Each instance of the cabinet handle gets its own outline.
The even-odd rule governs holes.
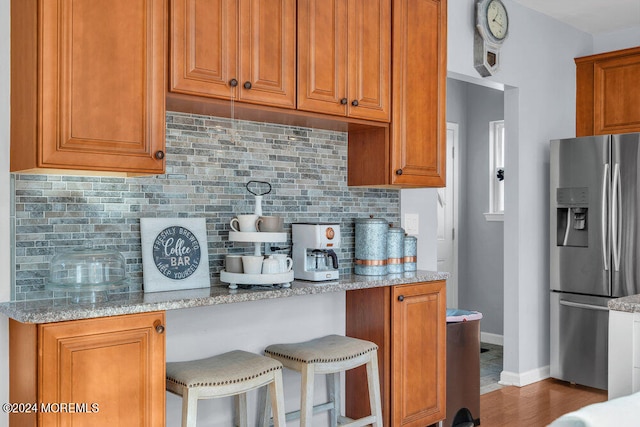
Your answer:
[[[359,104],[358,100],[353,100],[351,104],[353,105],[351,106],[357,107]]]
[[[246,81],[243,86],[246,89],[251,89],[252,85],[251,82],[247,81]]]
[[[340,104],[345,105],[346,105],[348,101],[347,98],[343,98],[340,100]]]
[[[160,160],[164,159],[165,155],[166,154],[162,151],[160,150],[155,153],[155,158],[159,160]]]
[[[234,78],[229,81],[230,86],[232,87],[236,87],[238,84],[238,83],[237,79]]]
[[[165,328],[159,320],[154,321],[154,325],[155,329],[158,334],[163,334],[165,330]]]
[[[403,173],[402,169],[398,169],[395,171],[396,175],[402,175]]]
[[[405,299],[404,295],[400,295],[399,297],[398,295],[398,301],[402,302],[403,300],[404,302],[404,297]]]

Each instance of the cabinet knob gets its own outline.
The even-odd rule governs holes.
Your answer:
[[[251,82],[247,81],[243,84],[243,87],[246,89],[251,89],[252,85]]]
[[[353,100],[351,104],[353,105],[351,106],[357,107],[359,104],[358,100]]]
[[[163,334],[165,330],[165,328],[159,320],[157,320],[154,324],[155,329],[158,334]]]
[[[404,302],[404,297],[405,299],[404,295],[400,295],[399,297],[398,295],[398,301],[402,302],[403,300]]]
[[[162,151],[160,150],[155,153],[155,158],[159,160],[160,160],[164,159],[165,155],[166,154]]]
[[[403,170],[402,169],[398,169],[395,171],[396,175],[401,175],[403,174]]]
[[[238,84],[238,83],[237,79],[234,78],[229,81],[230,86],[232,87],[236,87]]]
[[[347,98],[343,98],[340,100],[340,104],[345,105],[346,105],[348,101]]]

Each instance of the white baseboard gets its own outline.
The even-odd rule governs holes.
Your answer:
[[[481,332],[480,337],[481,342],[487,343],[490,344],[503,346],[503,335],[494,334],[485,332]]]
[[[539,368],[522,373],[518,373],[506,371],[501,372],[499,384],[503,385],[511,385],[521,387],[546,379],[550,377],[550,367],[548,366]]]

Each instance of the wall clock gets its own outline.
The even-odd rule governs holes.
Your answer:
[[[507,10],[501,0],[477,0],[476,5],[476,25],[474,39],[474,66],[481,76],[486,77],[492,75],[499,70],[500,60],[500,48],[508,35],[509,27],[509,22]]]

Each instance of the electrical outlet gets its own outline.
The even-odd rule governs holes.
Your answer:
[[[411,235],[419,235],[419,214],[404,214],[404,225],[405,233]]]

